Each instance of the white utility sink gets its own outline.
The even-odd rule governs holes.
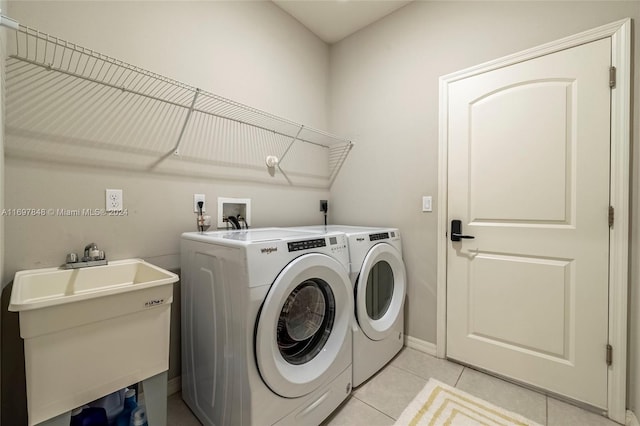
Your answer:
[[[170,315],[174,283],[179,279],[177,275],[139,259],[129,259],[111,262],[107,265],[75,269],[52,268],[21,271],[15,274],[9,309],[20,313],[20,333],[24,341],[29,425],[38,424],[112,392],[168,370]]]
[[[177,276],[156,266],[139,259],[129,259],[110,262],[106,265],[75,269],[52,268],[21,271],[15,274],[9,309],[11,311],[22,311],[42,308],[60,304],[76,302],[83,300],[147,288],[177,282]]]

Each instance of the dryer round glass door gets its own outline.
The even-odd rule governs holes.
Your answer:
[[[365,300],[366,300],[366,309],[368,317],[374,320],[380,320],[388,310],[392,300],[394,287],[394,278],[393,271],[388,262],[381,260],[372,266],[367,277]]]
[[[406,274],[401,255],[393,246],[385,243],[380,243],[371,248],[365,258],[358,279],[356,289],[356,316],[359,326],[369,339],[376,340],[381,340],[385,338],[391,333],[395,322],[403,312],[403,308],[406,291]]]
[[[296,258],[283,269],[269,289],[258,317],[255,332],[255,353],[259,372],[266,385],[274,392],[284,397],[299,397],[312,392],[325,382],[326,374],[341,355],[351,357],[350,349],[351,341],[350,315],[353,310],[353,301],[350,281],[344,266],[331,257],[323,254],[311,253]]]

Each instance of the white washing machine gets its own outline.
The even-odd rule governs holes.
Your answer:
[[[383,367],[402,349],[404,342],[404,304],[406,293],[406,272],[402,257],[401,238],[398,229],[335,225],[289,228],[293,229],[317,232],[321,235],[329,233],[343,233],[347,235],[350,258],[350,276],[354,290],[355,304],[353,327],[353,387],[359,386]]]
[[[204,425],[317,425],[341,404],[352,391],[352,326],[353,297],[348,272],[348,252],[346,236],[342,234],[321,235],[287,229],[266,228],[258,229],[201,233],[184,233],[181,238],[182,378],[182,397]]]

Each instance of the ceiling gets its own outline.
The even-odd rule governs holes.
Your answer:
[[[288,13],[321,39],[329,44],[337,42],[411,2],[411,0],[375,0],[371,1],[360,0],[271,0],[278,6]]]

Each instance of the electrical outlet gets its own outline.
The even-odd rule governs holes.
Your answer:
[[[206,212],[206,205],[205,194],[194,194],[194,213],[199,213],[198,202],[201,201],[203,202],[203,207],[202,209],[203,213]]]
[[[123,211],[123,191],[120,189],[106,189],[106,211]]]

